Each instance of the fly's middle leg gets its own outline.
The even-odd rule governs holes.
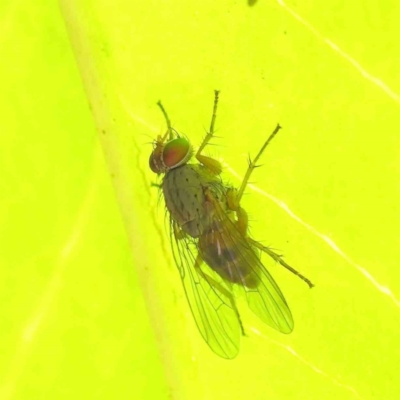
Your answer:
[[[237,197],[238,191],[233,188],[229,188],[226,193],[226,198],[228,207],[230,210],[235,212],[236,216],[236,226],[239,231],[245,238],[247,237],[248,223],[248,215],[246,211],[241,207],[239,202],[237,201]]]
[[[244,209],[240,205],[241,199],[243,195],[247,185],[250,177],[254,169],[258,167],[257,162],[267,146],[282,127],[278,123],[274,130],[270,135],[256,156],[253,160],[249,159],[248,168],[239,189],[229,189],[227,192],[227,200],[228,206],[231,210],[236,212],[237,214],[239,225],[243,226],[242,227],[242,233],[247,231],[247,220],[248,222],[247,214]]]
[[[279,131],[281,127],[278,123],[276,127],[274,130],[270,135],[256,156],[253,160],[249,159],[248,168],[246,172],[245,176],[239,189],[237,192],[236,196],[236,200],[237,204],[239,204],[248,183],[250,177],[254,169],[258,167],[257,162],[260,157],[269,143],[271,142],[274,137]]]
[[[214,135],[214,129],[215,125],[217,108],[218,104],[219,96],[219,91],[215,90],[214,93],[215,93],[212,117],[209,130],[203,141],[199,147],[195,155],[197,160],[206,167],[214,174],[218,175],[222,172],[222,167],[220,162],[210,157],[203,155],[202,152]]]
[[[281,128],[281,127],[278,123],[276,127],[253,160],[249,160],[249,165],[244,178],[239,189],[229,189],[226,194],[228,208],[236,213],[237,220],[236,221],[237,228],[246,239],[250,245],[266,253],[277,262],[308,284],[311,289],[314,285],[311,281],[285,262],[281,256],[274,252],[269,248],[248,237],[247,235],[248,223],[248,217],[246,211],[241,207],[240,202],[250,177],[252,173],[257,166],[257,162],[267,146]]]

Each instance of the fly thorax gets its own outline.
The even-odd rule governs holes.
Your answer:
[[[198,165],[187,164],[169,171],[165,176],[162,185],[166,206],[173,220],[177,223],[180,228],[192,237],[199,237],[203,232],[208,230],[212,215],[209,202],[206,199],[204,192],[210,183],[207,178]]]

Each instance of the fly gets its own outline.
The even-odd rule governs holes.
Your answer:
[[[261,261],[261,252],[266,253],[277,262],[307,283],[310,288],[314,286],[311,281],[287,264],[280,255],[251,238],[248,233],[248,215],[241,205],[241,200],[252,172],[257,166],[257,162],[267,146],[282,127],[278,124],[253,160],[249,161],[248,169],[239,188],[234,188],[225,184],[220,176],[222,169],[220,162],[203,154],[204,149],[213,136],[219,95],[219,91],[215,91],[214,103],[210,129],[196,153],[188,139],[178,134],[172,127],[168,116],[160,101],[158,104],[167,122],[167,133],[163,136],[158,136],[149,160],[150,169],[157,174],[164,174],[161,186],[170,219],[170,236],[174,259],[179,271],[190,308],[201,335],[212,350],[222,358],[232,359],[239,353],[240,338],[244,331],[234,294],[235,287],[239,287],[244,291],[248,306],[261,320],[273,328],[283,333],[290,333],[293,329],[294,323],[292,315],[285,298],[274,280]],[[189,163],[195,158],[199,163]]]

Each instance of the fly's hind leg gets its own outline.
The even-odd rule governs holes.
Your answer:
[[[282,257],[273,251],[269,248],[265,246],[247,236],[248,223],[248,219],[247,212],[235,201],[237,201],[236,197],[237,193],[234,189],[230,189],[227,194],[228,198],[228,207],[233,211],[235,211],[237,219],[236,224],[237,228],[240,232],[245,238],[250,245],[266,253],[277,262],[282,266],[294,274],[307,283],[310,288],[314,287],[314,284],[307,278],[299,272],[284,261]]]
[[[202,257],[198,254],[196,259],[195,266],[196,270],[201,277],[206,281],[214,288],[222,294],[229,300],[231,307],[235,312],[239,322],[241,330],[242,336],[246,336],[242,321],[237,307],[235,299],[232,293],[224,287],[218,282],[203,271],[200,266],[203,262]]]
[[[196,159],[213,173],[213,174],[218,175],[222,172],[222,167],[220,162],[208,156],[202,155],[202,152],[214,135],[214,129],[216,117],[216,113],[218,104],[219,96],[219,91],[215,90],[214,103],[212,117],[209,130],[203,141],[199,147],[196,153]]]
[[[307,285],[311,288],[315,286],[309,279],[300,273],[295,269],[286,263],[281,256],[276,253],[269,248],[260,244],[260,243],[250,238],[247,238],[248,242],[253,246],[266,253],[277,262],[285,268],[297,276],[302,280],[307,283]]]

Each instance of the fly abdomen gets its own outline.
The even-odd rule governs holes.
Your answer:
[[[232,283],[239,284],[251,288],[256,288],[260,280],[255,271],[256,265],[251,266],[246,258],[246,254],[249,250],[249,246],[246,241],[247,246],[234,240],[229,236],[229,232],[215,230],[211,230],[199,237],[199,253],[204,262],[224,279]]]

